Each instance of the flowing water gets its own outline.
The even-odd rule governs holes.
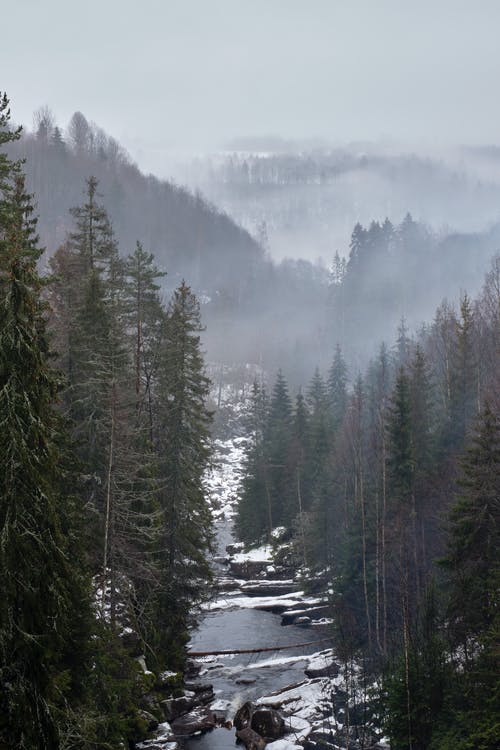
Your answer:
[[[297,646],[283,651],[272,651],[255,654],[240,654],[206,657],[198,681],[213,684],[216,700],[213,705],[214,709],[232,719],[238,707],[248,700],[252,700],[276,690],[304,679],[305,656],[326,646],[313,645],[304,647],[298,644],[324,639],[324,632],[293,625],[282,626],[280,615],[249,608],[219,610],[207,613],[201,621],[199,627],[192,635],[190,647],[191,651],[211,651],[232,649],[273,648],[280,646]],[[220,750],[224,748],[235,748],[235,731],[221,728],[184,741],[183,747],[190,750]],[[231,541],[227,523],[219,522],[219,545],[224,546]],[[232,597],[228,594],[228,604]]]

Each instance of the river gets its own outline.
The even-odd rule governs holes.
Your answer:
[[[324,639],[324,632],[293,625],[282,626],[280,615],[247,607],[235,607],[208,612],[202,619],[197,630],[193,632],[190,647],[191,651],[210,651],[234,649],[271,648],[297,644],[297,648],[253,654],[240,654],[206,657],[199,680],[213,684],[216,700],[212,708],[232,719],[236,711],[245,701],[255,699],[290,684],[303,680],[306,661],[303,657],[318,650],[317,644],[305,647],[298,644]],[[235,731],[221,728],[184,741],[182,747],[188,750],[216,750],[235,747]],[[232,539],[230,518],[221,518],[217,523],[219,554]],[[231,598],[242,595],[240,591],[231,591],[227,596],[227,605],[231,606]],[[218,571],[227,577],[227,572],[217,565]],[[218,600],[224,596],[219,593]]]

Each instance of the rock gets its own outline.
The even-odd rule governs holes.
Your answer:
[[[323,750],[338,750],[339,745],[335,743],[333,733],[327,730],[323,730],[314,730],[308,737],[304,745],[304,750],[316,750],[320,748]]]
[[[161,704],[166,720],[171,721],[195,709],[212,702],[215,696],[211,685],[206,686],[202,685],[203,691],[197,692],[186,690],[184,695],[176,698],[171,698],[161,701]]]
[[[235,683],[241,685],[250,685],[255,683],[257,679],[253,678],[250,678],[242,677],[235,680]]]
[[[179,747],[176,742],[171,727],[167,721],[158,726],[156,736],[153,738],[137,743],[137,750],[179,750]]]
[[[195,679],[199,674],[202,668],[202,664],[199,663],[192,659],[187,659],[184,671],[184,675],[185,679],[190,680]]]
[[[233,720],[233,724],[238,731],[243,729],[248,726],[250,726],[253,710],[253,706],[251,702],[246,702],[239,708]]]
[[[166,720],[170,722],[179,717],[184,713],[186,713],[192,707],[192,703],[184,697],[179,698],[171,698],[161,701],[161,706]]]
[[[271,708],[266,708],[257,708],[253,711],[251,719],[251,728],[261,736],[269,740],[280,738],[283,735],[285,723],[281,715],[275,710]]]
[[[295,623],[299,617],[307,617],[311,619],[313,615],[316,615],[329,609],[329,605],[322,605],[308,608],[304,608],[302,604],[295,607],[291,607],[282,613],[282,618],[281,625],[287,625]]]
[[[276,580],[274,581],[250,581],[240,586],[240,590],[244,594],[252,596],[278,596],[293,593],[298,591],[298,585],[292,580],[288,580],[282,581]]]
[[[339,673],[339,666],[333,662],[329,664],[322,667],[308,667],[304,670],[306,675],[310,678],[331,677],[336,677]]]
[[[305,670],[305,674],[310,678],[335,677],[339,674],[339,665],[333,661],[333,651],[330,649],[312,655],[308,666]]]
[[[240,552],[244,549],[244,544],[242,543],[236,543],[236,542],[226,546],[226,552],[230,555]]]
[[[265,571],[270,563],[267,561],[246,559],[241,561],[229,560],[229,566],[232,574],[237,577],[245,579],[251,579],[256,577],[261,571]]]
[[[207,705],[211,703],[215,699],[215,695],[213,690],[210,685],[208,690],[197,692],[194,701],[194,705]]]
[[[215,714],[206,711],[206,709],[196,709],[177,718],[172,723],[172,727],[173,731],[176,736],[190,736],[198,732],[204,732],[214,728],[217,722]]]
[[[217,579],[217,588],[219,592],[227,592],[237,590],[239,590],[240,586],[240,581],[239,581],[232,577],[226,577],[222,576]]]
[[[213,557],[213,562],[219,564],[223,565],[227,563],[228,561],[228,557],[226,556],[217,555]]]
[[[303,627],[310,627],[311,623],[311,618],[307,616],[300,616],[302,617],[298,617],[295,621],[295,625]]]
[[[244,728],[244,729],[236,731],[236,735],[239,740],[244,744],[247,750],[263,750],[266,746],[266,741],[262,737],[249,727]]]
[[[146,727],[148,733],[156,730],[159,725],[159,723],[155,716],[149,712],[145,710],[140,710],[139,713],[140,717],[147,723],[147,729]]]
[[[213,695],[213,686],[209,683],[199,683],[185,682],[184,685],[185,689],[192,692],[196,694],[200,693],[204,693],[211,692]]]

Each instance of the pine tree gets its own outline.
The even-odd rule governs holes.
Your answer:
[[[270,533],[274,527],[288,524],[295,516],[296,505],[295,501],[294,481],[291,475],[289,464],[292,418],[292,408],[286,380],[281,370],[277,374],[270,400],[269,415],[264,437],[264,447],[266,459],[266,494],[268,498]]]
[[[461,490],[459,499],[452,511],[448,553],[443,564],[447,569],[451,585],[450,610],[451,626],[457,641],[463,645],[466,654],[473,656],[475,639],[484,636],[498,616],[498,585],[500,572],[498,558],[500,535],[500,422],[497,414],[486,404],[478,424],[476,433],[462,463]]]
[[[149,640],[158,659],[178,668],[183,664],[183,648],[188,638],[187,629],[193,608],[204,597],[211,574],[206,554],[210,550],[212,540],[211,517],[203,486],[203,476],[210,457],[209,428],[211,417],[206,405],[210,382],[205,375],[200,343],[201,329],[199,303],[185,282],[175,291],[169,310],[163,342],[159,388],[160,404],[158,418],[158,458],[160,474],[160,503],[163,515],[160,541],[156,554],[159,576],[153,604],[156,627]]]
[[[389,467],[393,497],[400,507],[409,507],[413,488],[414,476],[414,463],[409,378],[401,366],[396,381],[390,411],[388,430],[390,442],[389,447]]]
[[[158,370],[160,339],[163,329],[164,315],[159,294],[160,287],[157,281],[167,275],[156,268],[153,254],[145,252],[140,242],[137,242],[135,252],[128,257],[125,266],[127,304],[126,302],[127,321],[133,333],[131,345],[135,374],[135,390],[136,412],[138,423],[146,414],[149,425],[149,436],[152,444],[153,438],[153,386]]]
[[[450,409],[449,438],[453,447],[460,449],[463,445],[468,427],[471,421],[477,413],[478,366],[474,343],[474,319],[470,298],[466,294],[461,298],[460,309],[460,318],[457,324],[452,360],[452,366],[450,384]]]
[[[344,417],[347,405],[347,393],[348,371],[340,346],[337,344],[332,364],[328,373],[327,388],[327,392],[332,423],[333,430],[338,431]]]
[[[3,469],[0,473],[0,681],[0,745],[7,747],[53,749],[58,747],[57,713],[76,688],[83,669],[81,661],[86,650],[85,622],[90,607],[83,581],[68,553],[68,538],[73,536],[71,506],[62,489],[64,428],[55,406],[59,382],[57,375],[50,369],[45,307],[41,300],[42,281],[37,273],[37,262],[40,256],[30,201],[24,190],[24,180],[17,171],[12,189],[4,190],[9,174],[6,160],[2,160],[2,179],[0,241],[0,448]]]
[[[241,491],[238,503],[236,522],[236,527],[238,538],[245,542],[257,542],[268,529],[272,527],[269,517],[270,506],[266,489],[267,471],[264,450],[264,437],[268,416],[268,400],[265,386],[253,381],[250,410],[247,422],[251,443],[246,459]]]

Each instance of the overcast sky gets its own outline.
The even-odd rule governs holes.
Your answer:
[[[337,142],[391,137],[404,141],[434,143],[500,142],[500,0],[79,0],[0,0],[2,25],[0,49],[0,90],[8,91],[15,120],[31,124],[33,110],[47,103],[63,126],[77,109],[119,139],[143,168],[161,173],[165,154],[174,150],[212,150],[236,136],[278,134],[288,138],[320,137]]]

